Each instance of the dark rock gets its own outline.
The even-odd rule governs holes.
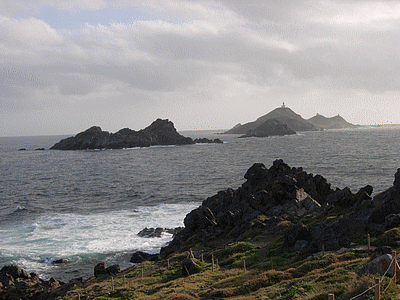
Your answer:
[[[19,151],[26,151],[28,149],[24,148],[20,148]]]
[[[106,131],[102,131],[100,127],[95,126],[90,128],[85,131],[78,134],[74,137],[70,137],[62,140],[51,147],[51,149],[64,150],[106,149],[117,149],[137,147],[147,147],[155,145],[177,145],[194,144],[194,142],[191,138],[185,137],[179,134],[174,127],[173,123],[168,120],[157,119],[148,127],[139,131],[135,131],[127,128],[122,129],[115,133],[110,133]]]
[[[196,263],[195,259],[189,258],[187,258],[182,261],[182,276],[189,276],[200,272],[201,271],[201,267]]]
[[[355,199],[357,203],[361,203],[363,201],[368,200],[372,200],[372,198],[371,196],[373,191],[373,187],[371,185],[367,185],[359,190],[355,195]]]
[[[105,262],[101,262],[97,264],[94,268],[94,276],[97,277],[101,275],[103,275],[108,274],[107,269],[107,264]]]
[[[378,257],[383,255],[388,254],[392,255],[392,248],[388,246],[382,246],[375,248],[376,249],[372,252],[371,259],[372,260]]]
[[[114,275],[120,273],[121,269],[120,270],[120,265],[116,264],[117,265],[112,265],[108,267],[107,268],[106,270],[107,274],[111,274]]]
[[[322,245],[326,251],[349,245],[352,242],[362,239],[369,233],[373,236],[381,235],[386,226],[390,227],[399,224],[400,217],[395,215],[400,213],[400,192],[393,187],[371,199],[372,186],[368,185],[362,188],[354,195],[349,188],[332,190],[330,184],[321,176],[305,172],[302,168],[291,168],[281,160],[275,160],[269,170],[263,163],[257,163],[250,167],[244,176],[247,181],[236,190],[228,189],[204,200],[201,206],[188,213],[184,220],[185,228],[177,234],[169,244],[161,249],[160,256],[165,257],[178,250],[188,242],[217,243],[224,240],[236,240],[251,229],[259,228],[274,233],[277,229],[277,224],[282,221],[286,224],[294,224],[285,234],[285,246],[295,248],[300,251],[301,255],[309,255],[322,250]],[[301,223],[303,217],[319,220],[314,223],[312,229],[304,227]],[[331,209],[335,213],[330,216]]]
[[[223,141],[219,139],[218,138],[213,140],[206,138],[198,138],[194,140],[194,143],[199,144],[206,144],[215,143],[219,144],[223,143]]]
[[[287,124],[282,124],[279,120],[275,119],[268,119],[263,123],[255,128],[256,129],[251,129],[247,131],[245,135],[241,136],[241,138],[252,137],[264,137],[275,136],[292,135],[297,133],[293,130],[289,128]]]
[[[15,279],[21,278],[24,279],[29,279],[30,277],[30,276],[26,271],[21,268],[17,266],[9,265],[11,266],[4,266],[0,271],[0,273],[9,275]]]
[[[162,228],[148,228],[146,227],[137,234],[140,237],[152,238],[155,237],[161,237],[161,236],[164,231],[164,229]]]
[[[46,149],[44,148],[39,148],[35,149],[35,151],[44,151]]]
[[[68,260],[64,259],[59,259],[52,262],[54,264],[63,264],[68,263]]]
[[[162,233],[166,233],[171,234],[174,236],[181,230],[183,229],[182,227],[172,228],[148,228],[146,227],[137,234],[139,237],[152,238],[157,237],[161,237],[162,235]]]
[[[184,220],[185,227],[189,230],[194,229],[201,229],[209,227],[217,224],[216,219],[212,211],[206,206],[201,205],[198,209],[194,210],[187,215]]]
[[[399,227],[400,225],[400,213],[396,214],[391,214],[385,217],[385,225],[386,229],[390,229],[392,228]]]
[[[396,173],[395,174],[395,179],[393,185],[394,183],[394,188],[398,191],[400,191],[400,168],[398,168]]]
[[[287,231],[284,238],[285,238],[285,243],[284,241],[285,246],[292,247],[296,244],[296,242],[300,240],[304,241],[308,241],[312,239],[312,236],[310,231],[305,225],[301,224],[295,224]]]
[[[157,261],[155,260],[159,259],[159,254],[150,254],[145,252],[139,251],[138,251],[134,253],[133,254],[130,260],[131,263],[141,263],[147,261]]]
[[[348,187],[345,188],[341,190],[337,188],[336,190],[327,197],[327,202],[330,204],[336,205],[344,207],[349,207],[353,206],[356,202],[356,197],[352,193]]]

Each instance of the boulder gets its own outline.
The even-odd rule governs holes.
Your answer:
[[[393,258],[391,254],[384,254],[374,259],[368,263],[368,264],[361,268],[358,274],[360,276],[366,274],[378,274],[382,276],[386,273],[386,275],[392,277],[394,274],[394,265],[391,263]],[[400,271],[398,270],[397,272],[397,276],[400,275]]]
[[[114,275],[120,273],[121,269],[120,270],[120,265],[118,264],[114,264],[116,265],[112,265],[108,267],[107,266],[106,272],[107,270],[107,274],[111,274]]]
[[[105,262],[101,262],[97,264],[94,268],[94,276],[97,277],[101,275],[103,275],[107,274],[107,264]]]
[[[18,278],[25,279],[29,279],[30,277],[30,276],[26,271],[19,267],[17,266],[12,265],[8,266],[4,266],[0,271],[1,274],[6,274],[10,275],[13,279],[20,279]]]
[[[54,261],[53,260],[52,264],[63,264],[68,263],[68,260],[64,259],[58,259]]]
[[[158,258],[159,260],[159,254],[151,254],[144,252],[140,251],[136,251],[138,252],[133,253],[130,260],[131,263],[141,263],[147,261],[156,261]]]

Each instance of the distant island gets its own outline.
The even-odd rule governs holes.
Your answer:
[[[259,137],[264,136],[281,135],[294,134],[298,131],[313,131],[329,129],[337,129],[352,128],[357,126],[350,123],[345,120],[339,115],[331,118],[327,118],[319,114],[307,120],[303,118],[292,110],[283,104],[281,107],[277,108],[265,115],[260,117],[255,121],[244,124],[238,124],[231,129],[225,132],[227,134],[242,134],[246,137],[254,136]],[[280,125],[280,124],[287,125],[287,128]],[[274,123],[270,121],[274,119]]]
[[[126,128],[122,129],[115,133],[111,133],[104,131],[98,126],[94,126],[80,133],[75,136],[64,139],[54,145],[49,149],[54,150],[75,150],[98,149],[118,149],[140,147],[145,147],[161,145],[186,145],[200,143],[224,143],[219,139],[212,140],[205,138],[197,139],[193,140],[189,137],[185,137],[179,134],[176,130],[173,123],[167,119],[166,120],[158,119],[149,126],[144,129],[137,131]]]

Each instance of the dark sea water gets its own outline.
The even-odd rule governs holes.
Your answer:
[[[237,188],[245,181],[243,175],[254,162],[262,162],[269,168],[274,160],[281,158],[291,166],[302,167],[308,172],[322,175],[335,187],[350,187],[353,192],[368,184],[374,186],[374,194],[392,186],[395,171],[400,167],[400,126],[301,133],[294,136],[240,139],[235,135],[219,135],[215,132],[182,132],[184,136],[216,138],[222,139],[225,143],[96,151],[58,151],[54,150],[34,151],[38,148],[48,149],[64,136],[26,137],[0,137],[0,265],[17,264],[30,272],[34,271],[44,278],[54,277],[63,281],[82,276],[86,278],[93,274],[93,267],[102,260],[110,264],[118,263],[123,268],[130,266],[129,258],[134,251],[141,250],[155,253],[172,238],[167,234],[160,238],[141,238],[136,235],[144,227],[175,227],[183,225],[184,216],[207,198],[226,188]],[[51,262],[59,258],[67,259],[69,264],[55,265]],[[27,151],[17,151],[25,147]]]

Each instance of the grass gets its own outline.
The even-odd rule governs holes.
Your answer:
[[[260,254],[261,245],[244,241],[228,244],[212,252],[203,253],[204,261],[200,258],[202,250],[192,249],[201,268],[200,272],[186,277],[182,277],[181,266],[180,262],[188,256],[189,252],[174,254],[169,260],[169,268],[166,260],[154,262],[147,262],[123,271],[114,278],[109,277],[93,278],[83,284],[74,286],[65,294],[57,299],[76,300],[80,294],[80,299],[181,299],[185,300],[198,299],[300,299],[327,300],[329,292],[335,294],[335,299],[349,299],[374,285],[374,276],[370,275],[358,277],[357,272],[370,259],[361,254],[350,252],[338,254],[334,253],[328,253],[321,257],[294,262],[294,252],[285,252],[283,247],[280,252],[276,251],[264,255]],[[381,299],[398,299],[399,290],[393,283],[389,283],[389,279],[385,279],[384,288],[389,287]],[[219,263],[212,272],[211,259],[212,255]],[[276,249],[281,247],[278,242],[270,248]],[[363,299],[370,299],[371,294],[367,294]],[[243,260],[246,260],[246,270],[244,269]],[[279,262],[272,267],[271,261]]]
[[[114,278],[108,277],[93,278],[84,283],[70,286],[68,292],[60,292],[58,299],[75,300],[80,294],[80,299],[113,299],[162,300],[181,299],[185,300],[200,299],[268,299],[281,300],[298,299],[327,300],[330,293],[334,294],[336,300],[344,300],[352,298],[375,284],[375,275],[357,276],[358,272],[369,260],[368,256],[353,251],[328,253],[316,257],[304,258],[299,253],[284,247],[284,234],[291,224],[285,221],[272,228],[251,228],[244,234],[238,237],[235,241],[206,244],[193,238],[192,243],[187,243],[181,251],[166,259],[154,262],[146,262],[123,271]],[[393,229],[378,237],[372,237],[374,243],[389,243],[395,247],[400,236],[400,229]],[[192,254],[195,256],[195,262],[198,267],[198,273],[183,277],[181,262]],[[400,290],[388,279],[384,279],[382,288],[386,290],[381,299],[399,299]],[[329,222],[333,222],[344,210],[336,209],[323,216]],[[321,222],[315,216],[304,216],[303,223],[309,226]],[[374,299],[371,291],[359,299]],[[266,218],[260,217],[256,224],[264,222]],[[214,267],[211,263],[214,257]]]

